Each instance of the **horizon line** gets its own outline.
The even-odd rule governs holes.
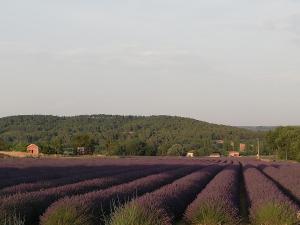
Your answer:
[[[192,117],[167,114],[153,114],[149,115],[137,114],[108,114],[102,113],[82,114],[68,114],[70,115],[62,114],[46,114],[39,113],[35,114],[17,114],[4,116],[0,116],[0,119],[12,117],[25,116],[45,116],[64,117],[70,117],[89,116],[97,116],[101,115],[106,116],[122,116],[127,117],[131,116],[136,117],[150,117],[159,116],[174,117],[190,119],[196,120],[200,122],[204,122],[217,125],[222,125],[226,126],[239,127],[241,128],[246,127],[272,127],[291,126],[300,126],[300,125],[293,124],[285,125],[279,124],[281,125],[235,125],[223,123],[220,123],[208,121],[203,120]]]

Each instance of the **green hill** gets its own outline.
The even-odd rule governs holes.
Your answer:
[[[240,141],[247,143],[254,143],[256,138],[265,136],[263,132],[257,132],[240,128],[228,126],[212,124],[188,118],[165,116],[151,116],[147,117],[139,116],[94,115],[88,115],[68,117],[62,117],[46,115],[23,115],[0,118],[0,138],[2,141],[2,149],[4,145],[12,149],[23,149],[27,144],[32,143],[39,144],[44,152],[53,153],[60,153],[67,148],[74,148],[79,145],[84,145],[93,148],[96,152],[105,154],[138,155],[152,155],[183,154],[191,149],[195,150],[199,154],[208,154],[213,151],[218,151],[227,150],[229,141],[234,141],[237,147]],[[221,139],[225,141],[224,146],[219,146],[215,141]]]

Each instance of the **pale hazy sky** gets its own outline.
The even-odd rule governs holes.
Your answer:
[[[162,114],[185,116],[211,122],[235,125],[273,125],[300,124],[300,0],[80,0],[0,0],[0,117],[19,114],[48,114],[63,115],[96,114],[100,113],[145,115]]]

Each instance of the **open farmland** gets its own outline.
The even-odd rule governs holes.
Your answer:
[[[187,225],[204,224],[209,225],[222,224],[235,225],[242,224],[265,225],[300,225],[300,198],[299,194],[300,186],[300,164],[270,163],[253,160],[225,158],[215,159],[204,158],[196,159],[148,157],[150,158],[98,159],[0,159],[0,225],[136,225]]]

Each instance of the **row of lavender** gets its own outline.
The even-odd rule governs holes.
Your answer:
[[[284,194],[273,181],[268,178],[256,167],[252,164],[244,164],[243,168],[244,172],[245,186],[247,190],[249,200],[250,208],[250,217],[254,225],[255,224],[274,224],[278,225],[282,224],[293,225],[300,224],[299,215],[300,209],[298,205]]]
[[[106,188],[136,179],[154,173],[158,173],[164,169],[160,167],[154,167],[149,169],[141,169],[137,171],[130,172],[123,174],[123,173],[113,176],[106,177],[83,181],[81,182],[69,184],[47,189],[39,191],[29,192],[17,194],[6,197],[1,200],[0,209],[0,221],[5,219],[7,216],[11,216],[15,214],[19,215],[20,217],[25,218],[28,224],[33,224],[37,222],[38,218],[45,210],[49,205],[57,200],[66,196],[72,196],[70,195],[80,194]]]
[[[118,166],[106,168],[101,168],[101,170],[97,169],[97,170],[87,172],[85,171],[79,172],[68,176],[55,179],[46,180],[34,182],[24,183],[14,185],[4,188],[0,190],[0,196],[6,196],[18,193],[21,193],[37,191],[44,189],[66,185],[88,180],[91,180],[103,177],[111,176],[128,172],[136,170],[143,170],[147,168],[152,168],[152,166],[133,165],[135,166],[124,166],[122,167]],[[159,165],[159,167],[164,168],[164,167],[171,168],[176,168],[179,166],[173,165]]]
[[[74,176],[74,174],[83,175],[84,173],[88,174],[92,174],[96,171],[101,171],[113,169],[117,167],[121,169],[130,166],[143,166],[147,165],[150,166],[157,165],[163,162],[159,160],[143,159],[136,159],[103,159],[102,160],[92,159],[85,160],[79,159],[55,159],[57,160],[49,159],[43,159],[37,160],[27,159],[29,160],[20,159],[20,162],[15,160],[1,161],[0,168],[0,188],[11,186],[23,183],[33,183],[39,181],[43,181],[47,182],[50,180],[56,179],[63,178],[67,176]],[[177,165],[186,164],[190,164],[190,161],[184,160],[164,160],[163,164]]]
[[[122,185],[116,186],[106,190],[95,192],[64,199],[57,202],[50,207],[42,218],[42,224],[58,224],[67,217],[73,222],[76,222],[84,219],[87,223],[85,224],[96,224],[103,223],[103,216],[109,214],[111,209],[111,203],[113,203],[117,206],[122,204],[131,199],[139,196],[148,192],[151,192],[164,185],[166,185],[179,178],[179,180],[184,179],[189,174],[195,170],[184,168],[146,177]]]
[[[155,191],[147,194],[137,199],[136,199],[115,211],[107,223],[111,225],[119,225],[146,224],[169,225],[174,223],[181,216],[188,205],[214,176],[222,169],[222,166],[214,165],[195,172]]]
[[[238,164],[229,165],[217,175],[208,184],[202,192],[201,190],[212,176],[216,173],[217,168],[207,168],[197,173],[192,174],[158,190],[134,200],[115,210],[111,217],[105,223],[109,225],[137,225],[141,224],[154,225],[169,225],[174,224],[181,215],[187,206],[184,218],[185,224],[193,225],[200,224],[223,224],[234,225],[244,223],[246,218],[241,218],[240,213],[242,206],[242,202],[240,201],[241,185],[244,179],[246,189],[245,196],[247,199],[250,213],[249,217],[251,223],[257,225],[296,225],[300,224],[299,211],[299,206],[282,192],[275,183],[258,170],[253,164],[243,163],[242,172]],[[197,189],[200,193],[197,198],[187,207],[188,204],[195,195]],[[203,175],[203,172],[212,169],[209,174]],[[88,223],[92,225],[97,223]]]
[[[272,179],[274,180],[287,191],[288,191],[291,196],[299,203],[300,203],[300,166],[297,164],[278,165],[274,164],[270,165],[266,164],[259,164],[258,167],[268,176]]]
[[[300,223],[297,213],[299,213],[299,206],[282,192],[274,182],[261,172],[258,168],[263,170],[258,162],[242,162],[243,166],[236,162],[232,164],[228,163],[211,164],[194,161],[192,166],[188,163],[177,168],[169,164],[159,167],[146,168],[141,172],[129,171],[103,179],[99,178],[55,188],[49,188],[44,191],[25,193],[6,197],[4,202],[0,203],[0,222],[7,220],[7,216],[19,215],[25,224],[38,224],[39,216],[43,214],[40,221],[40,225],[94,225],[98,224],[121,225],[169,225],[173,224],[184,215],[185,224],[237,224],[241,222],[240,210],[241,206],[240,199],[240,189],[244,184],[246,188],[245,196],[248,200],[250,215],[250,219],[253,224],[295,225]]]
[[[191,164],[191,161],[184,161],[161,162],[146,162],[143,168],[141,162],[139,167],[135,165],[118,174],[116,171],[112,170],[110,174],[106,171],[104,176],[100,176],[99,178],[91,179],[75,183],[44,189],[38,191],[28,190],[25,192],[16,194],[2,198],[0,202],[0,224],[1,224],[17,215],[21,220],[25,220],[25,224],[37,224],[39,217],[47,208],[52,203],[64,197],[86,193],[105,189],[141,178],[150,175],[175,170],[176,168],[179,170],[183,170],[182,172],[178,171],[168,179],[164,179],[163,182],[170,182],[180,176],[185,175],[208,164],[206,161],[198,161]],[[165,183],[158,184],[163,185],[167,183]],[[149,164],[154,165],[149,167]],[[35,185],[34,183],[29,185]]]
[[[240,165],[237,163],[228,166],[217,175],[206,187],[189,206],[186,210],[185,215],[185,220],[187,224],[238,224],[240,221],[239,210],[239,206],[240,200],[239,195],[240,187],[239,189],[240,175]]]

